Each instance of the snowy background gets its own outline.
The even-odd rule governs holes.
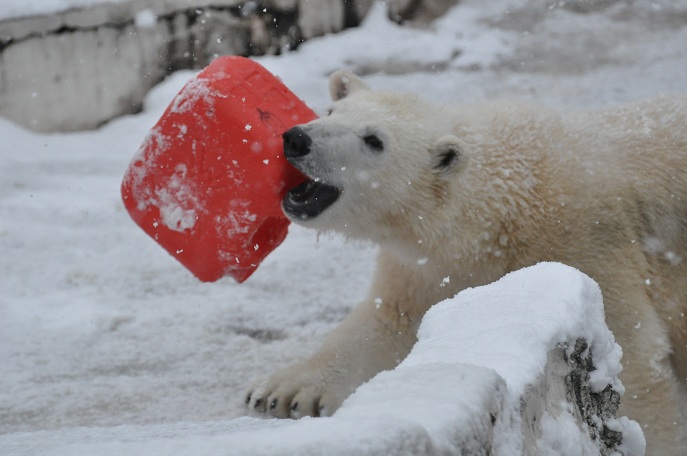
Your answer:
[[[0,454],[3,445],[20,455],[33,452],[11,442],[40,442],[41,431],[63,431],[66,439],[79,433],[81,426],[168,425],[181,430],[185,423],[207,423],[207,429],[223,427],[217,421],[244,416],[243,393],[253,379],[310,354],[326,334],[365,293],[374,265],[375,247],[311,233],[292,225],[288,238],[244,285],[227,278],[211,284],[201,283],[142,232],[127,216],[120,200],[119,187],[125,168],[150,128],[192,72],[175,74],[149,94],[143,114],[118,119],[93,132],[45,135],[28,132],[0,118],[0,435]],[[406,29],[386,21],[382,5],[375,8],[362,27],[304,43],[297,52],[258,59],[318,113],[328,106],[327,74],[343,66],[359,72],[373,87],[416,92],[435,102],[470,102],[501,97],[518,97],[564,108],[606,106],[660,94],[687,92],[687,3],[676,1],[578,2],[465,1],[427,30]]]

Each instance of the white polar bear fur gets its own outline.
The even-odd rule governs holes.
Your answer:
[[[419,322],[429,307],[463,289],[493,282],[508,272],[543,261],[558,261],[577,268],[597,280],[603,291],[607,321],[624,351],[622,380],[627,389],[619,413],[638,421],[647,435],[647,455],[684,455],[685,400],[687,363],[687,99],[665,98],[596,112],[560,113],[542,107],[505,103],[439,108],[410,95],[372,91],[353,73],[336,72],[329,82],[334,101],[331,113],[302,127],[312,139],[311,153],[302,161],[303,172],[344,190],[337,201],[316,218],[292,221],[322,231],[338,231],[349,237],[372,240],[380,246],[377,271],[368,297],[334,330],[314,356],[256,383],[247,396],[248,406],[278,417],[331,414],[354,389],[382,370],[394,368],[413,347]],[[383,143],[383,151],[372,151],[362,138],[375,134]]]

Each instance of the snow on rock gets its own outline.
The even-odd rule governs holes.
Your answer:
[[[545,263],[509,274],[494,284],[464,291],[430,309],[420,327],[419,340],[408,357],[393,371],[382,372],[357,390],[332,417],[293,421],[244,417],[224,422],[88,429],[16,434],[0,437],[0,446],[17,455],[32,440],[32,454],[50,456],[81,454],[116,455],[294,455],[460,454],[481,455],[612,455],[641,456],[644,452],[644,438],[637,423],[615,415],[623,389],[619,379],[621,350],[605,324],[601,292],[594,281],[573,268],[554,263]]]
[[[416,421],[429,432],[438,453],[481,454],[470,446],[482,441],[483,454],[539,454],[578,455],[609,454],[619,442],[634,442],[624,454],[643,455],[643,438],[637,424],[624,419],[615,420],[615,412],[624,389],[618,379],[622,352],[605,323],[601,293],[595,282],[578,271],[559,264],[540,264],[508,275],[492,285],[463,291],[454,298],[435,305],[424,318],[418,334],[419,340],[408,357],[391,373],[383,373],[361,388],[346,402],[337,416],[372,416],[381,409],[394,416]],[[481,380],[489,388],[481,395],[465,387],[467,378],[478,378],[477,371],[495,372],[497,377]],[[450,367],[457,367],[454,376],[445,371]],[[412,382],[420,387],[414,391],[407,384]],[[394,383],[391,378],[411,377]],[[624,440],[625,431],[632,435]],[[439,370],[445,374],[434,377]],[[605,422],[612,419],[610,428]],[[567,432],[574,427],[578,432]]]

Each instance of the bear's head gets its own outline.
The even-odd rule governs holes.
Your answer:
[[[339,231],[350,237],[382,242],[390,236],[399,237],[399,228],[431,215],[432,211],[444,204],[449,178],[460,172],[466,160],[464,148],[459,139],[452,134],[456,120],[446,113],[413,95],[373,91],[357,76],[347,71],[338,71],[330,77],[330,90],[333,103],[326,116],[293,128],[283,134],[285,158],[309,178],[307,182],[289,191],[282,203],[283,211],[293,222],[322,231]]]

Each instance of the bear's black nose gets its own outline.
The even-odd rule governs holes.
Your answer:
[[[283,140],[284,152],[286,159],[307,156],[310,152],[310,147],[313,141],[301,127],[297,126],[290,129],[283,134]]]

